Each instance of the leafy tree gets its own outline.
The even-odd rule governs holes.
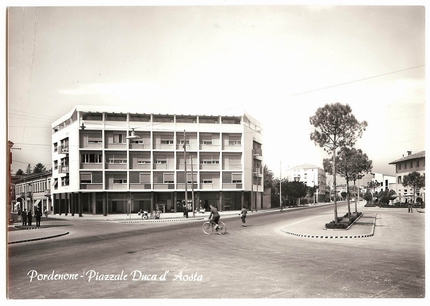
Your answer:
[[[380,183],[376,180],[374,182],[373,180],[367,183],[367,185],[368,191],[369,189],[373,190],[373,194],[372,192],[373,197],[374,197],[378,197],[378,193],[374,190],[382,184]],[[372,202],[373,200],[373,199],[372,197]]]
[[[314,198],[314,194],[315,196],[317,189],[318,191],[319,186],[314,186],[310,187],[306,187],[308,188],[308,193],[309,197],[313,199],[313,202],[315,202]]]
[[[368,173],[372,170],[373,166],[372,164],[372,160],[369,160],[367,154],[363,153],[361,149],[358,149],[356,153],[356,154],[353,155],[352,160],[352,165],[351,178],[354,183],[355,186],[356,184],[357,192],[359,192],[358,180],[362,178],[364,173]],[[357,214],[357,210],[358,200],[359,194],[357,194],[355,198],[355,211]]]
[[[370,192],[366,192],[363,197],[365,201],[366,199],[368,205],[372,200],[373,203],[373,197],[371,193]]]
[[[310,123],[316,128],[310,135],[310,139],[312,140],[330,154],[332,154],[333,166],[333,177],[334,193],[336,196],[336,150],[340,147],[352,147],[365,130],[367,126],[367,121],[359,122],[352,113],[352,109],[348,104],[344,105],[338,103],[333,104],[327,104],[323,107],[317,109],[316,114],[310,118]],[[336,224],[338,222],[337,209],[337,202],[335,197],[334,206],[334,218]]]
[[[17,176],[19,176],[24,175],[24,171],[21,169],[20,169],[14,174]]]
[[[340,150],[339,154],[336,158],[336,162],[337,166],[336,168],[337,172],[341,177],[345,178],[346,184],[346,196],[341,196],[347,200],[348,212],[348,216],[351,216],[350,199],[351,192],[349,184],[350,181],[355,181],[358,176],[363,172],[369,172],[372,166],[372,162],[368,160],[367,155],[363,154],[362,150],[353,148],[343,147]],[[333,167],[331,159],[324,159],[323,162],[324,170],[329,173],[333,175],[332,171]],[[355,211],[357,212],[357,201],[356,199]]]
[[[26,170],[26,173],[27,175],[32,173],[31,165],[29,163]]]
[[[420,174],[419,172],[415,171],[414,172],[407,174],[409,175],[404,176],[402,185],[405,187],[409,187],[413,188],[413,200],[415,204],[415,198],[417,190],[419,191],[421,188],[425,187],[425,177]]]
[[[342,199],[346,199],[348,194],[348,193],[344,191],[342,192],[341,193]],[[350,215],[350,211],[348,211],[349,216]]]
[[[267,165],[265,165],[263,169],[264,179],[264,188],[272,188],[274,180],[274,176],[273,172],[269,169]]]
[[[42,173],[46,172],[46,167],[41,163],[37,163],[39,164],[36,164],[33,170],[33,173]]]
[[[296,181],[289,182],[287,181],[286,191],[287,197],[291,199],[293,203],[297,203],[297,200],[306,196],[307,192],[307,187],[305,183]],[[284,189],[283,185],[282,188]]]

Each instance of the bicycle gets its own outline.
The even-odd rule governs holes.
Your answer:
[[[217,230],[215,230],[215,223],[213,222],[207,221],[203,223],[202,228],[203,232],[208,235],[214,232],[219,233],[217,234],[224,235],[227,231],[227,229],[225,223],[221,221],[219,221]]]

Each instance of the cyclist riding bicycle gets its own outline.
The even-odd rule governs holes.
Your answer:
[[[217,231],[219,226],[218,223],[219,225],[220,216],[218,211],[217,208],[211,205],[210,204],[211,211],[209,217],[209,222],[210,220],[211,224],[215,224],[215,230]]]

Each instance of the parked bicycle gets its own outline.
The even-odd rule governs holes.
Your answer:
[[[203,223],[202,228],[203,232],[208,235],[212,233],[217,233],[221,235],[224,235],[227,231],[227,229],[225,223],[221,221],[219,221],[217,230],[215,230],[215,227],[216,223],[208,221],[207,221]]]

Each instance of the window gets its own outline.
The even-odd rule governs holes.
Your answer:
[[[174,173],[164,173],[163,176],[163,183],[166,184],[174,183]]]
[[[140,139],[136,140],[131,140],[131,143],[136,144],[144,144],[144,140]]]
[[[174,141],[172,140],[161,140],[161,144],[166,145],[173,145],[174,143]]]
[[[191,173],[187,173],[187,183],[191,184],[192,183],[196,183],[197,181],[197,174],[192,173],[194,174],[191,177]],[[193,177],[193,182],[192,180]]]
[[[82,172],[80,175],[80,180],[82,184],[85,184],[92,183],[92,178],[91,173],[86,172]]]
[[[242,183],[242,174],[240,173],[232,173],[232,183]]]
[[[400,184],[402,183],[402,176],[398,176],[398,181],[397,179],[399,185]]]
[[[182,139],[183,140],[179,140],[179,144],[182,145],[184,144],[184,140]],[[185,143],[187,145],[189,145],[190,141],[189,143],[189,140],[186,140]]]
[[[63,177],[61,179],[61,186],[68,186],[69,184],[69,177],[67,176]]]
[[[81,154],[81,163],[90,164],[88,163],[93,163],[97,164],[102,163],[102,154],[96,153],[85,153]]]
[[[419,160],[417,160],[416,163],[416,167],[419,167]]]
[[[167,164],[167,160],[165,159],[157,159],[156,162],[156,164]]]
[[[88,143],[91,144],[98,144],[102,143],[102,141],[101,136],[97,135],[89,135],[88,138]]]
[[[146,173],[141,173],[140,176],[140,183],[149,184],[151,183],[151,175]]]
[[[203,184],[212,184],[213,180],[212,182],[212,179],[204,179],[202,180]]]
[[[137,162],[138,165],[149,164],[151,163],[150,160],[146,160],[138,159]]]
[[[127,160],[123,158],[119,157],[110,157],[108,163],[111,164],[126,164],[127,162]]]
[[[219,164],[219,160],[214,160],[210,159],[212,160],[202,160],[202,164],[209,164],[207,165],[212,164]]]
[[[230,140],[229,143],[230,146],[241,146],[241,141],[239,140]]]
[[[58,148],[58,143],[54,143],[54,152],[57,152]]]
[[[54,163],[54,169],[57,170],[58,168],[58,160],[55,160]]]
[[[213,144],[212,140],[202,140],[202,144],[205,145],[212,145]]]
[[[413,168],[413,162],[411,160],[410,164],[410,168]]]
[[[113,143],[121,144],[125,143],[124,140],[125,138],[123,134],[119,134],[118,132],[118,134],[114,133],[113,136]]]
[[[113,181],[114,184],[127,184],[127,179],[124,179],[114,178]]]

